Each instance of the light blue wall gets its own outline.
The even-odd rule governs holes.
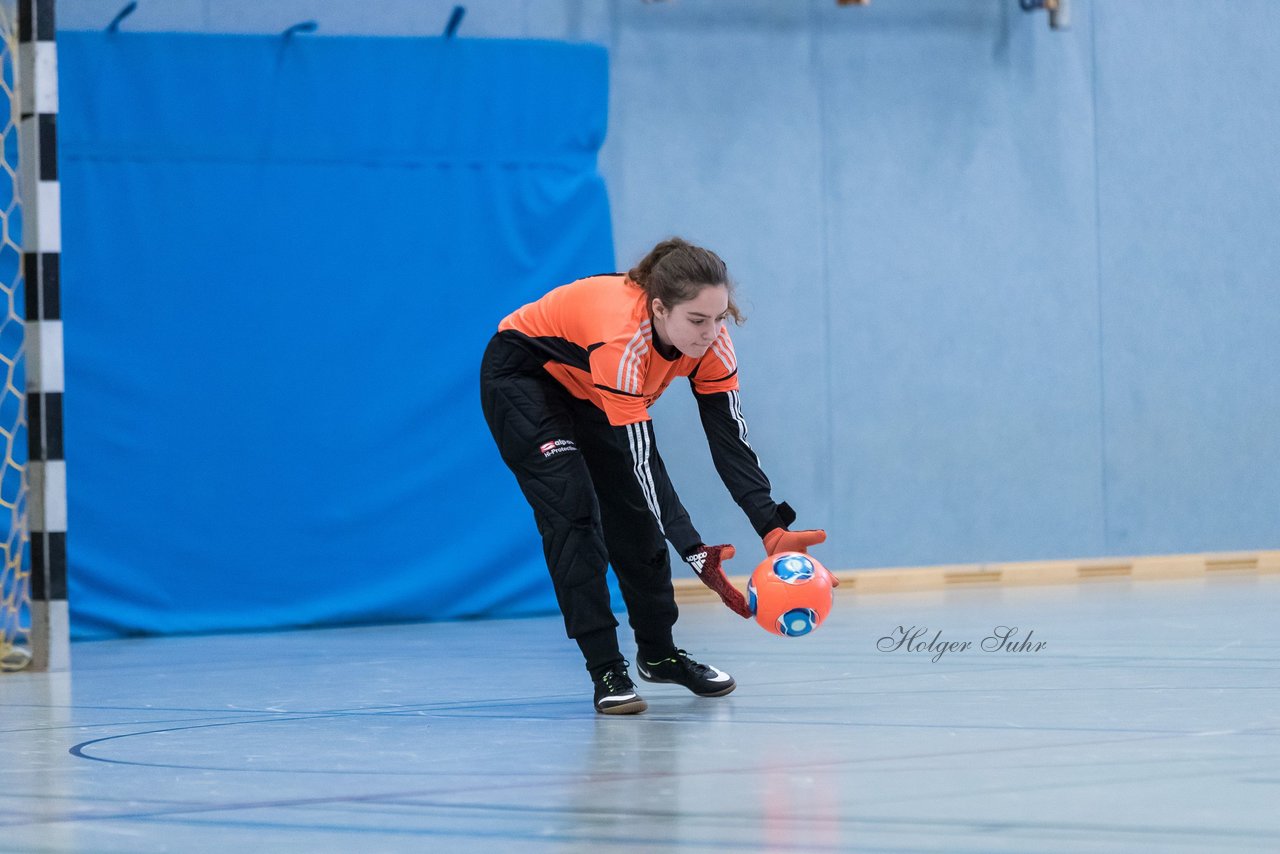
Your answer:
[[[1274,5],[1256,0],[1209,8],[1193,2],[1170,3],[1154,18],[1138,4],[1104,3],[1096,10],[1101,322],[1105,371],[1101,388],[1106,427],[1107,543],[1116,551],[1168,551],[1280,545],[1280,142],[1280,28]]]
[[[683,3],[664,18],[641,6],[621,5],[613,38],[613,117],[606,157],[620,259],[630,257],[667,230],[685,232],[722,250],[735,270],[754,318],[739,334],[745,406],[765,467],[808,521],[831,529],[828,561],[857,566],[1272,547],[1280,543],[1280,295],[1275,287],[1279,150],[1274,144],[1280,59],[1266,47],[1280,32],[1265,2],[1236,3],[1209,14],[1198,1],[1074,3],[1074,28],[1064,33],[1000,0],[880,0],[868,9],[839,8],[832,2],[755,7],[734,23],[712,3]],[[696,518],[711,537],[750,542],[751,533],[719,495],[703,450],[666,441],[666,455],[708,487],[684,490]],[[665,437],[696,428],[691,406],[664,399]]]
[[[720,250],[734,271],[751,322],[736,333],[750,434],[779,493],[832,536],[821,555],[836,566],[858,566],[1280,547],[1280,266],[1279,21],[1269,0],[1073,0],[1073,29],[1052,33],[1043,14],[1023,15],[1015,0],[877,0],[868,8],[838,7],[833,1],[677,0],[671,3],[492,0],[469,4],[461,34],[599,41],[612,52],[611,118],[601,164],[610,189],[619,264],[634,259],[656,240],[677,232]],[[355,6],[330,0],[142,2],[126,28],[275,32],[297,20],[316,19],[320,32],[437,34],[453,3],[392,0]],[[708,539],[745,545],[742,570],[755,558],[754,535],[715,479],[688,395],[676,388],[656,407],[658,439],[695,521]],[[123,2],[61,0],[63,27],[101,26]]]
[[[1078,33],[1063,37],[1009,4],[977,4],[964,15],[944,14],[955,3],[917,3],[896,17],[858,22],[843,16],[825,26],[820,45],[825,94],[827,248],[832,336],[832,449],[837,517],[856,519],[850,549],[860,563],[927,563],[1097,553],[1104,548],[1100,489],[1096,256],[1087,41]]]
[[[622,258],[630,235],[680,229],[724,250],[754,311],[751,323],[739,333],[745,409],[767,469],[807,522],[831,529],[826,555],[840,565],[908,564],[1095,553],[1103,550],[1092,151],[1087,40],[1048,32],[1044,20],[1022,16],[1012,4],[914,1],[854,16],[832,4],[775,10],[772,17],[729,28],[710,18],[679,27],[657,26],[649,15],[624,32],[616,48],[611,188]],[[745,543],[752,537],[722,500],[698,493],[695,517]],[[666,452],[705,470],[701,448]],[[698,80],[701,85],[671,94],[674,79]],[[689,425],[689,408],[665,401]]]

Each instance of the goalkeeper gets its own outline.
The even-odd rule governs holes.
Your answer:
[[[637,644],[639,676],[646,681],[677,683],[702,696],[723,696],[736,687],[731,675],[697,662],[674,644],[672,630],[677,617],[666,540],[737,615],[752,616],[742,595],[726,579],[722,563],[735,554],[732,545],[706,545],[679,500],[656,447],[648,408],[676,377],[689,377],[716,469],[771,554],[804,548],[825,541],[824,531],[788,531],[796,516],[789,506],[772,500],[769,482],[749,444],[739,402],[737,363],[725,320],[741,321],[724,262],[714,253],[676,238],[659,243],[630,273],[595,276],[561,286],[504,318],[484,354],[481,369],[481,398],[485,416],[500,451],[533,510],[567,634],[578,643],[594,683],[596,711],[606,714],[630,714],[645,711],[620,650],[606,582],[606,566],[614,565]]]

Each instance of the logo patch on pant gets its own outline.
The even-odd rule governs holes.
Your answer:
[[[571,440],[561,439],[556,439],[544,443],[539,447],[545,459],[559,454],[578,450],[575,443]]]

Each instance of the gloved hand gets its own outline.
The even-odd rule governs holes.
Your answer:
[[[790,531],[781,527],[770,530],[762,538],[768,556],[772,556],[782,552],[796,552],[807,553],[807,547],[825,542],[826,536],[825,531],[818,529],[812,530]],[[832,573],[831,578],[833,587],[839,586],[839,580]]]
[[[792,531],[779,527],[767,532],[762,538],[767,554],[771,556],[781,552],[807,552],[807,547],[823,543],[826,538],[825,530],[812,530]]]
[[[724,604],[740,616],[749,619],[753,616],[742,593],[732,586],[723,570],[723,562],[733,557],[736,551],[732,545],[725,544],[711,546],[701,545],[683,558],[690,565],[703,583],[720,597]]]

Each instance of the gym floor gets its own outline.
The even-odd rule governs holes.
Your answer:
[[[635,717],[601,717],[592,710],[590,683],[557,618],[78,643],[73,648],[73,673],[0,676],[0,852],[548,851],[1277,851],[1280,845],[1280,633],[1275,629],[1280,576],[1256,575],[1167,582],[1096,581],[1067,586],[970,588],[929,593],[857,595],[840,592],[828,623],[805,639],[774,638],[713,604],[684,606],[676,637],[695,657],[732,672],[740,687],[725,699],[697,699],[676,686],[639,684],[650,711]]]

